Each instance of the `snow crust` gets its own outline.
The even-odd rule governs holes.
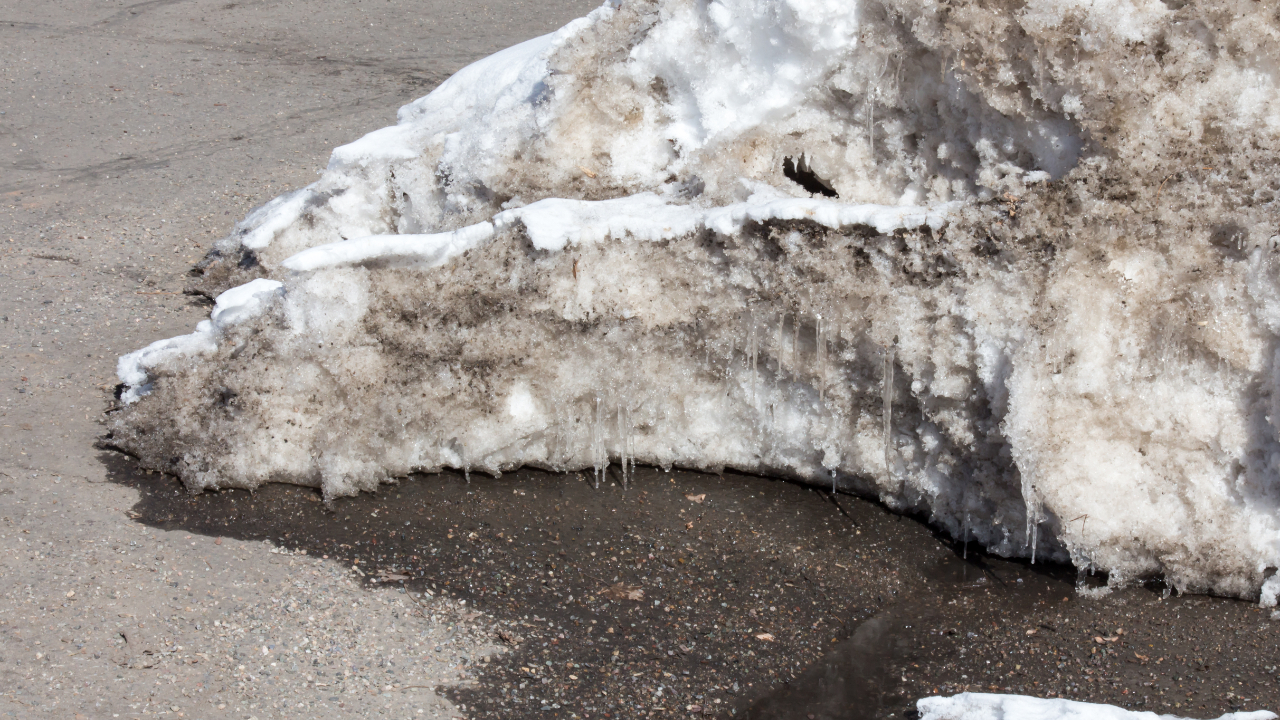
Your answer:
[[[1014,718],[1018,720],[1182,720],[1176,716],[1144,711],[1130,711],[1114,706],[1058,699],[1045,699],[1025,696],[976,693],[964,693],[950,697],[932,697],[919,700],[917,706],[921,720],[1002,720]],[[1224,713],[1218,720],[1275,720],[1276,714],[1265,711]]]
[[[1058,560],[1108,572],[1113,585],[1161,574],[1178,588],[1273,600],[1280,555],[1280,270],[1274,258],[1280,239],[1280,20],[1240,0],[980,3],[963,0],[643,0],[610,3],[552,35],[525,42],[469,67],[399,112],[399,122],[337,149],[319,181],[256,209],[204,261],[199,289],[213,296],[249,282],[253,307],[121,358],[122,408],[112,419],[113,442],[197,490],[284,481],[320,486],[328,496],[351,494],[414,472],[456,467],[496,473],[525,464],[565,471],[633,463],[764,472],[872,496],[1004,555]]]

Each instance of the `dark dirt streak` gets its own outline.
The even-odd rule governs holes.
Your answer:
[[[39,23],[20,21],[11,21],[0,19],[0,30],[11,28],[24,31],[37,30],[62,30],[55,26],[44,23]]]
[[[115,31],[103,32],[104,21],[83,27],[60,27],[27,23],[27,29],[44,28],[56,33],[53,37],[76,35],[87,35],[158,46],[185,47],[207,52],[225,52],[245,58],[250,62],[272,62],[286,67],[318,69],[329,75],[343,72],[360,71],[389,78],[417,92],[434,88],[458,70],[483,56],[475,53],[459,52],[446,58],[434,57],[429,60],[415,57],[384,58],[351,56],[335,57],[324,54],[323,47],[311,46],[286,47],[278,44],[238,41],[232,45],[223,43],[224,38],[208,39],[171,38],[151,35],[144,31],[123,36]],[[449,70],[431,71],[423,68],[423,62],[443,65],[445,60],[453,68]],[[375,102],[380,98],[364,98]]]
[[[381,491],[324,505],[314,490],[284,485],[190,496],[173,478],[137,473],[130,460],[104,455],[116,481],[140,489],[139,520],[156,527],[274,542],[359,566],[372,584],[383,571],[408,575],[407,589],[451,595],[494,617],[515,644],[513,651],[478,667],[478,687],[445,690],[475,718],[613,718],[715,716],[775,720],[904,717],[920,696],[968,690],[1014,692],[1103,702],[1206,717],[1237,708],[1274,709],[1280,702],[1274,679],[1276,624],[1245,603],[1207,598],[1168,598],[1140,587],[1099,599],[1076,599],[1072,570],[1000,560],[942,541],[921,523],[852,497],[839,497],[839,510],[822,491],[764,478],[641,469],[627,492],[613,483],[593,491],[588,477],[524,470],[495,479],[474,474],[469,485],[458,475],[417,476]],[[620,599],[607,591],[617,583],[644,591],[642,600]],[[685,496],[706,494],[701,505]]]
[[[90,165],[63,167],[30,167],[23,170],[48,174],[59,174],[58,184],[68,185],[99,180],[105,175],[121,175],[125,173],[166,168],[173,162],[229,150],[242,150],[243,137],[251,137],[258,141],[272,137],[300,136],[310,132],[306,125],[285,132],[282,124],[277,121],[270,124],[243,126],[232,134],[219,139],[179,144],[148,150],[146,154],[150,159],[128,156]],[[301,121],[321,122],[330,118],[348,115],[357,104],[327,106],[298,110],[285,119],[294,123]],[[22,180],[0,186],[0,193],[29,190],[49,182],[37,178]]]
[[[458,53],[458,59],[450,59],[451,70],[431,71],[423,68],[424,63],[443,65],[442,58],[423,59],[415,58],[337,57],[321,54],[325,50],[312,46],[290,48],[272,44],[248,42],[227,45],[208,40],[172,39],[139,34],[128,39],[141,44],[192,48],[203,51],[230,53],[245,58],[242,62],[270,62],[293,68],[307,68],[331,75],[347,72],[360,71],[373,77],[384,77],[408,88],[410,92],[423,94],[441,83],[459,69],[482,57],[471,53]],[[372,103],[381,101],[380,96],[363,99]],[[101,36],[119,40],[119,36],[113,33]]]
[[[148,0],[126,7],[101,20],[86,25],[69,27],[45,23],[0,20],[0,28],[10,27],[23,30],[45,30],[55,33],[49,38],[60,38],[75,34],[103,34],[100,31],[106,28],[141,19],[145,13],[160,7],[190,2],[190,0]],[[119,38],[113,33],[102,36]]]
[[[466,52],[455,53],[446,58],[437,56],[429,59],[416,57],[384,58],[356,57],[335,57],[323,54],[323,49],[311,46],[289,48],[273,44],[246,42],[223,44],[221,39],[193,39],[153,36],[144,32],[122,36],[116,31],[105,32],[108,26],[139,19],[139,14],[127,17],[103,20],[86,26],[68,27],[44,23],[0,20],[0,31],[7,28],[26,31],[43,30],[50,32],[49,39],[73,36],[91,36],[158,46],[187,47],[207,52],[223,52],[241,56],[252,62],[272,62],[287,67],[316,69],[330,75],[343,72],[360,71],[388,78],[407,88],[409,93],[424,95],[460,69],[484,56]],[[431,63],[448,69],[426,69],[423,63]],[[181,3],[189,0],[160,0],[167,4]],[[406,101],[400,95],[393,93],[400,102]],[[377,103],[379,97],[364,98]]]
[[[162,7],[190,2],[190,0],[146,0],[125,7],[108,17],[93,23],[88,27],[97,28],[102,28],[119,25],[140,19],[146,13]]]

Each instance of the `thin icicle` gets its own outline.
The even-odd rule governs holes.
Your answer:
[[[815,363],[817,370],[817,380],[819,387],[820,401],[825,401],[826,373],[826,335],[827,329],[820,314],[815,314]]]
[[[754,410],[757,405],[757,379],[756,375],[758,346],[758,338],[754,313],[748,309],[747,318],[748,325],[747,340],[747,367],[750,374],[750,404]]]
[[[967,550],[969,542],[970,513],[966,511],[962,528],[963,552],[963,559],[967,559]]]
[[[732,387],[731,383],[731,379],[733,371],[733,364],[736,347],[736,339],[731,338],[724,369],[724,388],[726,397],[730,392]]]
[[[780,311],[778,315],[778,321],[775,344],[773,351],[776,363],[776,370],[774,378],[774,389],[776,393],[783,368],[783,334],[786,314]]]
[[[1038,520],[1032,525],[1031,536],[1031,564],[1035,565],[1038,537],[1039,521]]]
[[[755,314],[748,310],[746,314],[746,368],[751,375],[751,409],[755,410],[755,358],[759,350],[760,339],[755,331]]]
[[[872,152],[874,155],[874,109],[875,105],[874,100],[870,93],[868,97],[869,112],[868,129],[868,142]]]
[[[605,435],[603,422],[602,403],[600,396],[595,397],[595,413],[592,437],[592,455],[594,472],[594,488],[599,489],[601,477],[607,472],[608,456],[605,447]]]
[[[886,349],[884,357],[884,365],[882,373],[883,383],[882,391],[883,413],[884,459],[887,475],[891,480],[894,476],[894,471],[892,459],[894,449],[892,435],[892,409],[894,398],[895,347],[891,345]]]
[[[632,461],[630,445],[631,441],[631,430],[628,410],[624,405],[619,404],[617,413],[618,435],[620,447],[620,456],[622,483],[623,489],[626,490],[628,486],[630,464]]]
[[[1031,564],[1035,564],[1035,558],[1037,546],[1039,525],[1041,521],[1039,503],[1034,487],[1027,475],[1023,475],[1021,484],[1022,494],[1026,511],[1026,523],[1025,536],[1031,551]]]
[[[793,319],[793,332],[791,350],[791,374],[793,378],[798,379],[800,370],[799,365],[799,338],[800,320],[801,316],[798,310]]]
[[[629,483],[634,481],[635,466],[636,462],[634,444],[634,427],[631,418],[629,408],[625,408],[625,428],[626,434],[624,444],[625,451],[629,467],[625,468],[627,481],[623,484],[626,491]]]
[[[631,470],[627,470],[627,477],[634,484],[636,477],[636,429],[635,424],[631,420],[631,410],[628,406],[627,413],[627,455],[631,460]]]

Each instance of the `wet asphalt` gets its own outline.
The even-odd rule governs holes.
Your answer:
[[[1096,597],[1076,593],[1077,582],[1099,587],[1106,578],[1079,578],[1073,568],[1004,560],[940,536],[919,519],[894,514],[874,502],[767,478],[639,468],[625,490],[614,471],[597,490],[590,474],[522,470],[499,477],[452,474],[413,477],[379,491],[325,504],[314,489],[283,485],[190,496],[176,479],[137,471],[128,457],[104,454],[115,481],[141,490],[137,520],[161,528],[275,543],[341,562],[371,585],[391,583],[409,593],[454,596],[497,621],[495,636],[510,652],[475,660],[478,684],[445,691],[474,718],[615,718],[696,716],[819,720],[912,717],[918,697],[967,691],[1008,692],[1091,701],[1200,718],[1235,710],[1280,709],[1278,623],[1256,606],[1230,599],[1174,595],[1157,582]]]

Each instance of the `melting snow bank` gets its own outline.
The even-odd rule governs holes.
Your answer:
[[[412,472],[462,467],[496,473],[525,464],[559,470],[653,465],[768,472],[876,497],[1003,555],[1053,559],[1109,571],[1113,585],[1160,574],[1180,588],[1275,600],[1280,553],[1280,283],[1273,253],[1279,240],[1280,20],[1218,0],[1173,7],[1157,0],[1087,3],[1029,0],[1015,11],[925,0],[641,0],[610,4],[556,32],[475,63],[400,112],[399,123],[336,150],[320,181],[258,208],[206,258],[201,289],[219,301],[209,324],[121,359],[122,408],[111,420],[112,441],[151,467],[180,475],[192,491],[278,481],[320,486],[329,497],[363,491]]]
[[[1002,720],[1009,718],[1020,720],[1181,720],[1174,715],[1161,715],[1147,711],[1130,711],[1114,706],[1057,699],[1044,699],[1024,696],[972,693],[965,693],[950,697],[929,697],[917,702],[920,720]],[[1278,716],[1268,711],[1226,713],[1217,720],[1275,720]]]

